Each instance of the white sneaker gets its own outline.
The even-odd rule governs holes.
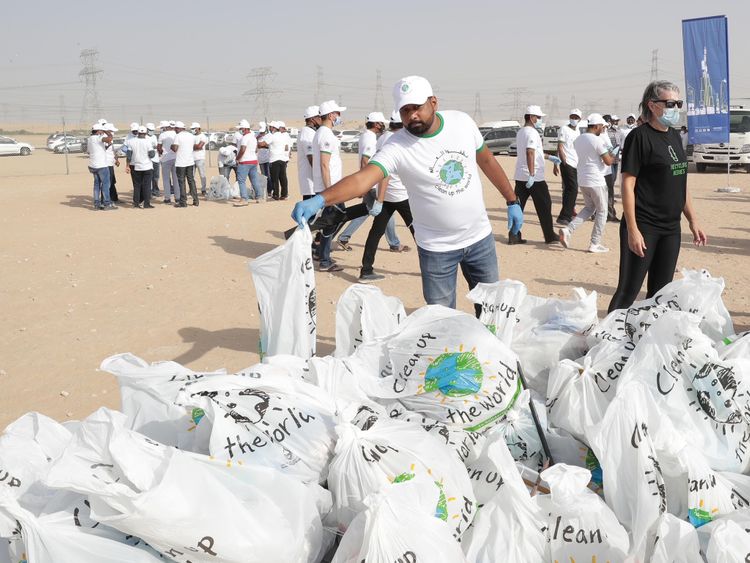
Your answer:
[[[609,252],[610,249],[600,244],[591,244],[588,250],[588,252],[595,253],[604,253]]]
[[[568,248],[570,240],[571,235],[570,230],[566,227],[564,227],[559,229],[558,233],[560,242],[564,248]]]

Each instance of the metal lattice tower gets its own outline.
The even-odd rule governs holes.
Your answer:
[[[373,109],[377,110],[385,108],[385,104],[383,95],[382,76],[381,70],[377,68],[376,73],[376,82],[374,100],[374,104]]]
[[[323,78],[323,67],[319,65],[316,65],[315,94],[314,92],[315,99],[313,100],[313,104],[320,104],[323,93],[323,87],[324,83]]]
[[[97,80],[104,70],[98,67],[98,59],[99,53],[97,49],[86,49],[81,51],[80,58],[84,68],[79,71],[79,78],[84,82],[85,86],[81,112],[81,123],[89,123],[101,113],[101,105],[97,88]]]
[[[570,109],[576,108],[576,99],[575,95],[571,95],[570,102]]]
[[[651,81],[658,80],[658,49],[652,50],[652,57],[651,68],[650,79]]]
[[[256,110],[261,112],[265,120],[269,114],[269,104],[271,95],[281,94],[282,90],[270,88],[270,83],[277,74],[273,72],[271,67],[254,67],[247,76],[248,80],[255,86],[243,94],[254,97]]]
[[[559,117],[559,107],[558,100],[557,96],[552,96],[552,98],[550,110],[550,115],[554,117]]]
[[[521,100],[522,96],[527,94],[528,90],[525,88],[519,87],[508,89],[509,94],[513,95],[513,106],[512,115],[515,116],[523,115],[522,111],[523,111]]]
[[[474,107],[474,111],[473,118],[475,122],[480,123],[483,121],[481,106],[480,92],[476,92],[475,95]]]

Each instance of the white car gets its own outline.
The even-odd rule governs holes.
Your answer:
[[[26,156],[30,155],[34,148],[31,144],[17,141],[14,139],[8,137],[0,136],[0,155],[17,155]]]

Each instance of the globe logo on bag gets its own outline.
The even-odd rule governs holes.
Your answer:
[[[443,353],[430,363],[425,373],[424,392],[440,391],[444,395],[451,397],[460,397],[477,393],[481,388],[483,376],[483,372],[479,361],[473,352],[455,352],[451,353]]]
[[[449,185],[454,185],[460,182],[464,175],[464,168],[462,164],[456,160],[448,160],[441,168],[439,174],[442,181]]]

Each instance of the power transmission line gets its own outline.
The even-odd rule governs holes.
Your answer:
[[[650,79],[651,81],[658,80],[658,49],[653,49],[652,54],[651,70]]]
[[[85,88],[81,112],[81,123],[88,123],[93,121],[95,113],[98,116],[102,110],[97,88],[97,78],[102,74],[103,70],[97,67],[99,54],[98,49],[86,49],[81,51],[80,58],[84,68],[79,71],[79,78],[85,82]]]
[[[385,108],[385,104],[383,96],[382,79],[382,74],[380,69],[376,69],[376,82],[374,100],[374,104],[373,108],[377,110]]]
[[[256,106],[256,110],[261,111],[265,120],[269,114],[269,104],[271,95],[282,94],[283,90],[271,88],[269,84],[277,74],[273,72],[271,67],[254,67],[246,77],[255,86],[243,94],[254,97]]]
[[[515,87],[517,88],[512,88],[506,91],[513,97],[512,112],[512,116],[517,116],[522,115],[522,96],[528,94],[528,89],[524,87]]]
[[[479,123],[483,121],[481,106],[480,92],[475,92],[474,112],[473,117],[475,122]]]
[[[316,65],[315,95],[315,99],[313,100],[313,104],[319,104],[322,98],[324,81],[323,80],[323,67],[319,65]]]

